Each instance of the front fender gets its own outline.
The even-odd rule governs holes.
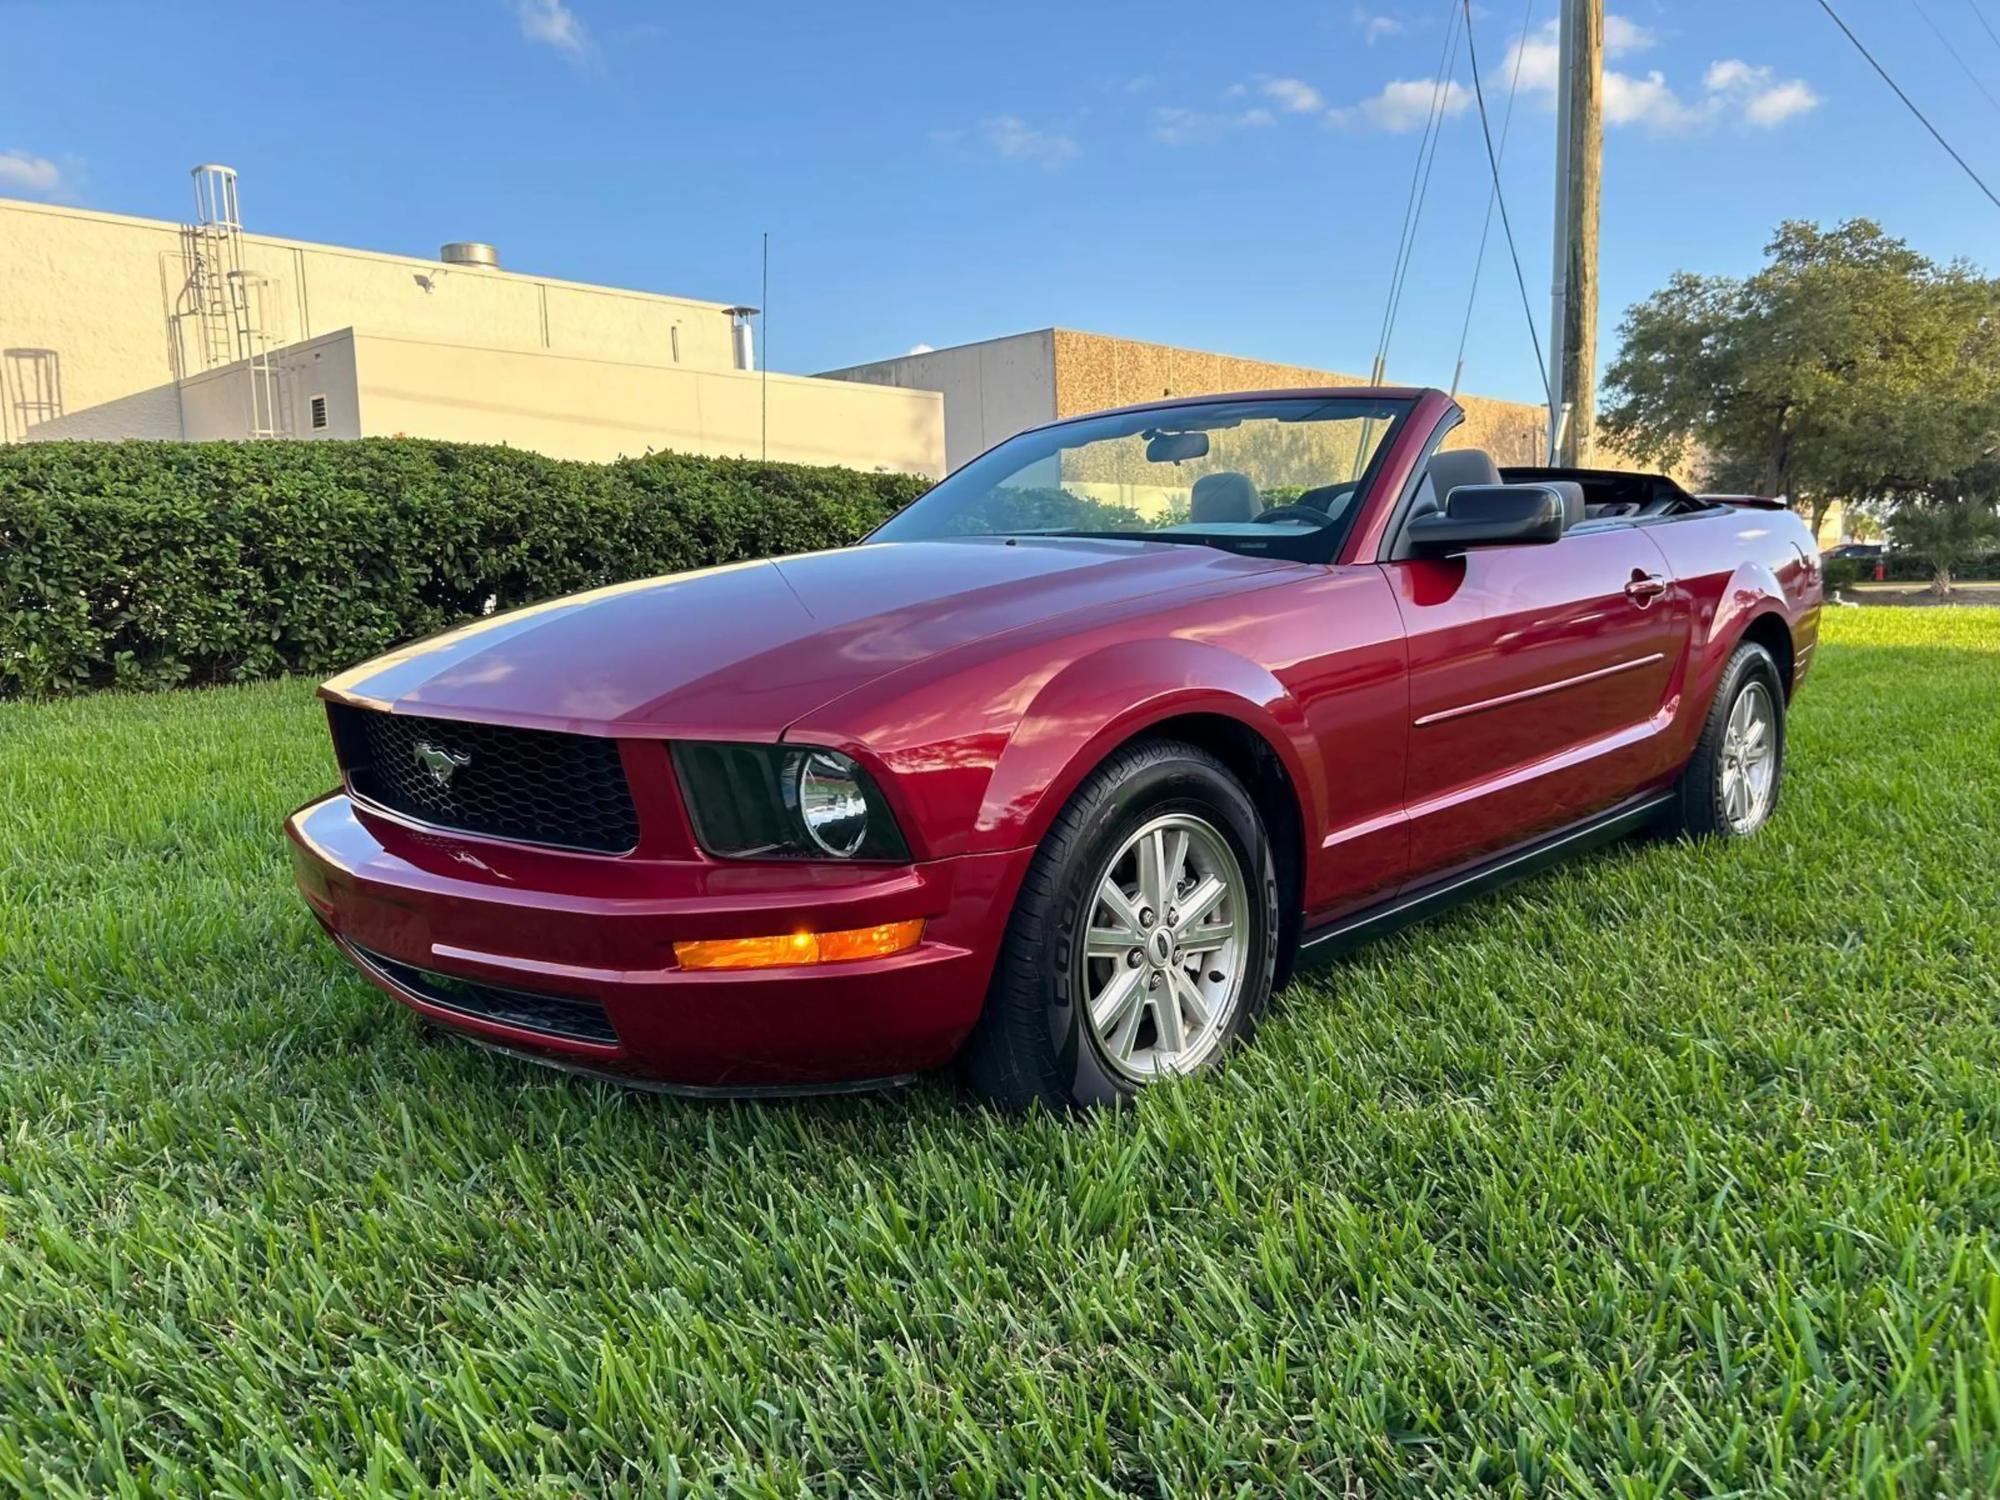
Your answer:
[[[1025,708],[1020,723],[995,762],[973,828],[973,848],[1003,848],[1038,842],[1079,784],[1121,744],[1170,719],[1199,713],[1239,722],[1267,742],[1279,756],[1301,800],[1303,827],[1318,827],[1326,793],[1319,758],[1308,753],[1309,731],[1301,706],[1269,670],[1246,658],[1212,643],[1176,637],[1114,643],[1070,662],[1046,681]]]

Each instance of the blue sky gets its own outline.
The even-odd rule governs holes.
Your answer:
[[[1445,33],[1448,0],[1014,1],[1004,4],[698,4],[683,0],[454,0],[431,4],[28,3],[0,1],[0,193],[151,216],[186,217],[189,165],[219,159],[239,168],[247,226],[273,234],[426,255],[447,238],[492,239],[514,269],[726,301],[758,299],[758,235],[773,235],[768,347],[775,368],[806,371],[1053,324],[1362,372],[1376,341],[1414,157]],[[1937,149],[1810,0],[1626,0],[1613,5],[1603,235],[1604,344],[1609,352],[1619,312],[1679,270],[1748,270],[1780,218],[1871,215],[1930,254],[2000,266],[2000,215]],[[2000,0],[1836,0],[1837,7],[1989,182],[2000,184],[1999,95]],[[1389,368],[1400,381],[1449,383],[1489,181],[1462,50]],[[1504,178],[1538,318],[1546,316],[1552,172],[1546,24],[1557,0],[1535,0]],[[1496,231],[1472,328],[1465,389],[1539,400],[1521,309]],[[1495,116],[1503,106],[1525,0],[1481,0],[1473,33]],[[1973,78],[1947,52],[1925,17],[1950,38]]]

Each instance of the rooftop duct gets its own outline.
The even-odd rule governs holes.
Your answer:
[[[467,266],[498,270],[501,266],[496,246],[482,242],[450,242],[442,245],[439,252],[439,259],[446,264],[457,266]]]

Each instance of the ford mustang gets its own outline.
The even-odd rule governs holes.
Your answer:
[[[1730,840],[1755,833],[1779,798],[1788,704],[1812,662],[1821,598],[1819,558],[1805,526],[1778,502],[1692,495],[1664,477],[1591,470],[1501,469],[1485,452],[1447,445],[1463,413],[1439,390],[1360,388],[1176,399],[1053,423],[999,443],[854,546],[631,582],[494,616],[359,666],[323,686],[343,784],[287,823],[302,894],[342,952],[376,985],[431,1020],[492,1046],[585,1072],[686,1092],[809,1092],[897,1080],[953,1062],[979,1092],[1013,1107],[1097,1105],[1213,1063],[1245,1035],[1294,966],[1582,846],[1650,826]]]

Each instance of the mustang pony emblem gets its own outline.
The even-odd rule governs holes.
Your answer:
[[[471,755],[453,751],[426,741],[420,741],[413,747],[412,754],[417,764],[424,769],[439,788],[447,788],[458,770],[470,764],[472,760]]]

